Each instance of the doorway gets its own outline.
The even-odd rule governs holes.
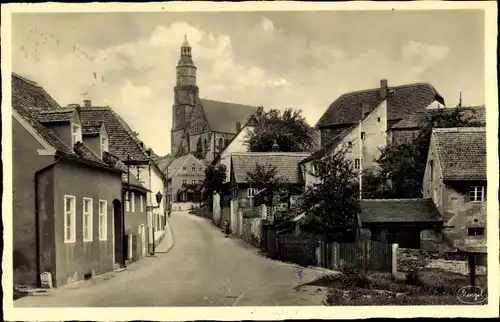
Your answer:
[[[143,225],[141,223],[139,231],[140,229],[141,253],[141,257],[145,257],[147,252],[147,251],[146,232],[144,223]]]
[[[114,236],[115,240],[114,239],[115,251],[114,249],[115,255],[115,264],[118,264],[119,266],[123,266],[124,260],[124,227],[122,211],[122,205],[121,201],[115,199],[113,202],[113,208],[114,228],[114,232],[115,232]]]

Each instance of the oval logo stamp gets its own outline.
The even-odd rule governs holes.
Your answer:
[[[466,304],[480,304],[486,301],[487,297],[487,294],[481,287],[477,286],[467,286],[460,288],[457,294],[457,298],[463,303]]]

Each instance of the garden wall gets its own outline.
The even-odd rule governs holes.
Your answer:
[[[414,269],[431,268],[435,268],[451,272],[465,274],[469,274],[468,259],[466,254],[456,253],[449,253],[432,252],[418,249],[398,248],[397,253],[397,272],[407,272]],[[477,263],[476,274],[481,275],[487,274],[486,262],[483,258],[479,258]]]
[[[242,238],[248,243],[258,248],[260,245],[262,233],[261,226],[261,218],[242,218]]]

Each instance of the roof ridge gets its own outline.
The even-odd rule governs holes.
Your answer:
[[[436,133],[463,132],[486,132],[486,127],[454,127],[452,128],[433,128],[432,131]]]
[[[288,155],[292,156],[297,155],[308,155],[312,153],[308,152],[234,152],[230,154],[233,155],[276,155],[280,156],[284,155]]]
[[[421,85],[427,85],[433,88],[434,88],[430,82],[415,82],[417,83],[404,84],[393,86],[389,86],[386,88],[391,89],[396,89],[401,88],[414,86]],[[373,91],[380,90],[380,87],[374,87],[374,88],[358,90],[350,91],[342,94],[339,98],[345,95],[352,94],[362,93],[369,92]]]
[[[261,106],[257,105],[249,105],[245,104],[237,103],[226,101],[216,100],[203,98],[199,98],[200,101],[204,100],[207,101],[223,103],[227,104],[238,105],[252,107],[258,108]]]
[[[44,88],[36,82],[29,79],[14,72],[12,72],[12,76],[19,78],[19,79],[28,83],[34,86],[41,88]]]

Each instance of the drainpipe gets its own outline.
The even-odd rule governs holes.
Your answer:
[[[36,260],[36,280],[37,286],[41,286],[40,274],[41,274],[41,244],[40,220],[39,209],[39,202],[38,187],[39,183],[38,180],[38,176],[43,173],[54,167],[56,164],[60,162],[60,158],[56,155],[56,161],[43,168],[36,171],[34,175],[35,202],[35,224],[36,246],[35,252]]]
[[[152,255],[156,254],[155,253],[155,228],[154,230],[156,219],[155,221],[154,214],[154,208],[152,208],[151,213],[151,221],[152,241]],[[152,187],[151,170],[151,165],[149,162],[148,167],[149,175],[149,179],[150,201],[151,207],[153,204],[152,195],[153,191]]]

